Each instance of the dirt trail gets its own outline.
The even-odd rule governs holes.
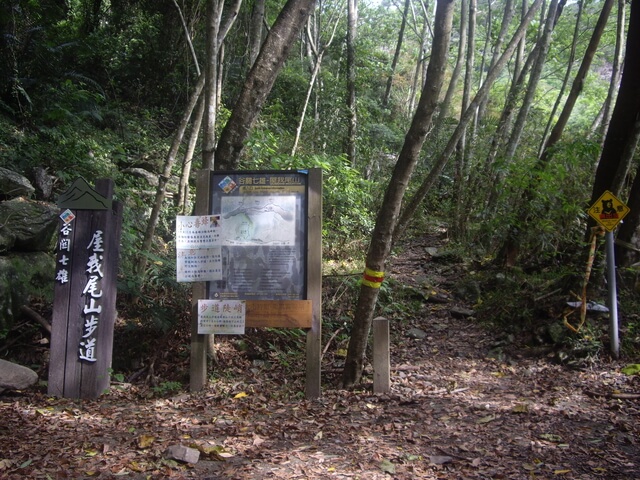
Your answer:
[[[331,387],[333,365],[323,365],[327,371],[322,399],[310,401],[293,397],[302,379],[278,377],[278,364],[251,364],[248,360],[211,384],[206,391],[195,395],[185,393],[166,399],[145,398],[136,386],[116,386],[98,401],[86,402],[50,398],[41,392],[0,394],[0,478],[109,478],[290,479],[635,479],[640,478],[640,408],[637,399],[618,398],[625,393],[640,391],[640,379],[619,374],[620,363],[603,363],[584,370],[573,370],[553,363],[549,358],[532,358],[518,351],[496,356],[496,337],[479,326],[473,318],[455,318],[451,313],[452,303],[426,303],[410,325],[393,324],[392,389],[388,394],[372,394],[365,383],[362,390],[350,392]],[[166,447],[175,444],[197,447],[202,451],[198,464],[185,465],[162,458]],[[405,257],[394,266],[392,275],[432,275],[430,281],[446,280],[446,273],[431,265],[409,273],[405,267],[421,264]],[[422,329],[426,338],[408,338],[409,328]]]

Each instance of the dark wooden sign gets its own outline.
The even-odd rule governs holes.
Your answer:
[[[109,387],[114,325],[116,316],[116,285],[122,217],[122,207],[120,203],[112,200],[114,184],[110,179],[96,180],[95,190],[83,179],[79,178],[59,198],[58,205],[61,210],[57,250],[48,388],[49,395],[71,398],[95,399]]]

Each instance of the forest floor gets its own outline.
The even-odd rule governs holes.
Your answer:
[[[392,263],[389,276],[405,283],[426,276],[450,301],[423,303],[407,322],[392,322],[391,391],[374,395],[369,374],[358,391],[338,389],[342,341],[336,335],[323,360],[323,395],[317,400],[304,400],[304,360],[298,365],[285,364],[305,357],[272,356],[259,361],[236,349],[237,339],[219,339],[217,367],[206,390],[192,394],[182,390],[171,392],[175,384],[165,382],[154,390],[137,383],[116,383],[96,401],[49,398],[45,388],[0,394],[0,479],[112,478],[289,479],[640,479],[640,376],[626,376],[619,371],[627,362],[602,357],[580,368],[568,368],[515,342],[496,356],[497,335],[471,317],[452,316],[452,307],[474,308],[448,295],[452,277],[466,275],[464,266],[429,261],[424,242],[407,247]],[[163,454],[170,444],[196,448],[201,452],[198,463],[184,465]],[[164,369],[188,369],[188,357],[177,360],[170,356]],[[411,329],[423,330],[425,339],[409,335]]]

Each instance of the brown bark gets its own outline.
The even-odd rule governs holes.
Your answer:
[[[631,6],[630,20],[626,48],[627,54],[624,64],[620,88],[596,173],[590,204],[591,205],[601,196],[604,191],[612,188],[614,180],[622,162],[625,157],[624,152],[628,149],[629,143],[634,137],[634,132],[640,116],[640,57],[632,52],[640,51],[640,0],[633,0]]]
[[[244,143],[288,55],[290,49],[301,30],[316,0],[288,0],[283,8],[266,38],[259,54],[247,77],[240,94],[234,106],[230,117],[221,135],[215,151],[215,169],[237,169]]]
[[[454,0],[441,0],[437,6],[434,39],[425,85],[415,114],[385,193],[382,205],[378,214],[366,260],[366,267],[375,271],[384,271],[384,266],[392,246],[393,234],[403,198],[411,176],[419,159],[419,154],[431,125],[433,115],[436,108],[445,74],[447,53],[450,39]],[[364,362],[366,348],[379,289],[362,284],[355,312],[353,327],[343,374],[343,385],[348,388],[352,387],[360,381]]]

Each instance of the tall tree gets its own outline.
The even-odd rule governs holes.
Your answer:
[[[288,0],[265,39],[259,54],[244,83],[238,98],[235,103],[230,117],[222,132],[217,146],[215,150],[215,169],[237,169],[244,143],[282,67],[295,40],[299,35],[316,0]]]
[[[391,250],[393,233],[395,228],[403,197],[419,157],[424,141],[431,126],[432,118],[437,105],[444,78],[452,24],[454,0],[440,0],[437,6],[434,30],[434,39],[425,83],[419,103],[389,183],[386,189],[382,205],[379,211],[366,259],[365,278],[361,287],[354,317],[353,327],[343,374],[343,385],[348,388],[353,387],[361,379],[366,347],[379,290],[378,275],[382,277],[386,260]]]
[[[226,22],[222,24],[225,7],[225,0],[208,0],[207,9],[206,44],[207,48],[205,70],[205,84],[204,88],[205,102],[204,129],[202,147],[202,169],[213,169],[214,163],[214,153],[216,145],[216,135],[215,130],[221,90],[221,72],[224,41],[237,16],[242,0],[234,0],[229,10]]]
[[[592,127],[592,133],[597,129],[601,137],[603,143],[607,132],[611,116],[612,109],[618,89],[622,68],[622,47],[624,43],[625,21],[626,4],[625,0],[618,0],[617,25],[616,43],[611,77],[608,91],[606,99],[600,114]]]
[[[626,47],[627,54],[625,58],[620,87],[601,155],[597,166],[590,204],[592,206],[606,190],[616,189],[614,182],[619,171],[625,168],[624,163],[629,161],[629,152],[634,152],[633,143],[637,143],[638,127],[640,120],[640,56],[633,52],[640,52],[640,0],[632,0]],[[636,219],[632,216],[623,226],[624,240],[629,242],[638,224]],[[634,206],[638,199],[633,199]],[[591,221],[589,226],[594,225]],[[632,190],[637,191],[637,187]]]
[[[291,152],[291,156],[295,156],[297,149],[311,95],[316,84],[316,80],[320,70],[325,53],[332,43],[336,33],[340,18],[339,13],[334,20],[330,19],[328,23],[335,22],[328,41],[323,42],[318,28],[317,35],[312,34],[310,26],[311,18],[310,16],[307,22],[307,27],[306,31],[307,43],[309,47],[309,55],[312,68],[311,74],[304,103],[303,102],[302,110],[296,131],[294,142]]]
[[[466,221],[467,215],[464,210],[465,202],[465,190],[467,186],[467,180],[469,165],[469,158],[471,154],[467,144],[467,128],[465,127],[463,131],[457,147],[454,183],[454,199],[455,203],[454,226],[453,231],[456,236],[460,237],[466,228]],[[468,108],[474,79],[475,45],[476,15],[476,0],[469,0],[468,29],[468,46],[465,65],[465,76],[461,109],[462,113]],[[477,111],[473,118],[477,118]]]
[[[347,0],[348,8],[347,47],[347,107],[348,115],[347,142],[347,157],[353,168],[356,167],[357,114],[356,95],[356,46],[358,15],[358,7],[357,0]]]
[[[404,39],[404,34],[406,26],[409,9],[412,0],[405,0],[402,14],[401,23],[399,30],[398,37],[394,54],[390,68],[390,72],[388,77],[384,95],[382,101],[382,105],[386,107],[389,101],[394,75],[400,56]]]

